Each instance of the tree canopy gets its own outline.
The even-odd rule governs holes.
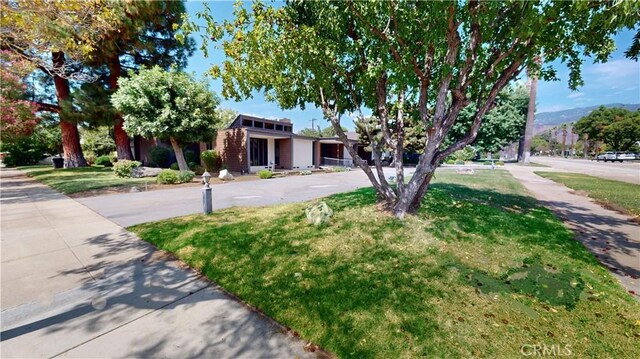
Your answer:
[[[575,123],[575,131],[579,134],[587,137],[591,141],[601,141],[608,145],[612,150],[623,151],[629,150],[637,141],[640,141],[640,110],[633,112],[623,108],[607,108],[601,106]]]
[[[169,140],[176,154],[178,164],[181,170],[188,170],[188,166],[184,158],[181,147],[181,143],[195,142],[209,140],[215,135],[217,123],[221,121],[217,115],[216,108],[221,100],[210,90],[205,82],[195,81],[191,76],[175,69],[166,71],[157,66],[147,69],[141,69],[138,74],[133,74],[128,78],[121,78],[118,82],[119,88],[112,96],[112,102],[115,108],[124,115],[124,129],[131,134]]]
[[[533,59],[543,53],[545,61],[562,60],[570,69],[569,86],[574,88],[582,84],[580,69],[583,54],[591,55],[597,61],[606,61],[615,46],[612,37],[621,27],[634,27],[638,19],[638,3],[618,6],[610,2],[437,2],[432,1],[382,2],[314,2],[290,1],[280,8],[255,1],[250,11],[238,2],[233,20],[215,22],[210,12],[199,14],[208,24],[207,36],[221,41],[227,57],[221,68],[214,66],[210,72],[223,78],[223,96],[240,100],[251,96],[254,90],[263,91],[268,99],[287,109],[312,104],[320,108],[345,145],[348,141],[340,126],[342,115],[353,113],[362,116],[363,108],[370,109],[379,120],[382,137],[371,142],[375,167],[371,168],[349,147],[350,154],[367,175],[385,204],[399,217],[418,208],[438,164],[450,154],[473,142],[477,137],[483,121],[501,91],[527,67],[547,81],[556,77],[552,65],[540,66]],[[420,123],[425,134],[424,149],[412,178],[405,185],[403,161],[406,129],[409,123]],[[397,187],[389,186],[381,167],[381,150],[386,147],[393,148]],[[472,105],[471,124],[462,136],[449,145],[446,141],[462,110]],[[184,27],[185,32],[195,30],[195,24],[187,22]]]

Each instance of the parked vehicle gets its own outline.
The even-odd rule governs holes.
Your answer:
[[[637,155],[631,152],[616,152],[610,151],[606,152],[596,155],[596,159],[598,162],[602,160],[606,162],[610,161],[613,162],[617,161],[621,163],[626,160],[635,160],[637,157]]]

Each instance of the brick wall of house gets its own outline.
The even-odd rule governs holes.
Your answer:
[[[215,141],[212,143],[213,149],[217,151],[222,161],[222,165],[226,165],[230,171],[239,172],[248,168],[246,142],[247,134],[246,129],[240,128],[236,128],[223,131],[219,131]]]
[[[292,155],[292,146],[293,144],[291,139],[280,139],[276,140],[280,142],[279,146],[280,156],[279,154],[280,167],[284,169],[291,169],[292,167],[293,156]]]

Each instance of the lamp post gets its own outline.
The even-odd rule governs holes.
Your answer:
[[[210,178],[213,176],[206,171],[202,174],[202,178],[204,182],[204,188],[202,188],[202,192],[203,196],[202,198],[203,206],[203,212],[206,214],[210,214],[212,211],[212,190],[209,184]]]

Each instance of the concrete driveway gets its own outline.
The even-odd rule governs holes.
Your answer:
[[[627,182],[636,184],[640,184],[640,162],[630,162],[626,161],[622,163],[607,163],[581,159],[570,159],[550,157],[532,157],[531,162],[547,165],[562,171],[585,174],[603,178]]]
[[[307,176],[293,176],[264,180],[233,182],[212,186],[213,190],[213,206],[214,210],[236,206],[263,206],[284,203],[292,203],[326,196],[337,193],[351,191],[358,188],[372,186],[364,173],[360,169],[354,171],[325,174],[315,174]],[[184,187],[174,189],[101,196],[76,199],[81,203],[114,222],[124,227],[142,223],[202,212],[202,192],[200,187]],[[384,170],[386,177],[394,175],[394,170],[390,168]]]

